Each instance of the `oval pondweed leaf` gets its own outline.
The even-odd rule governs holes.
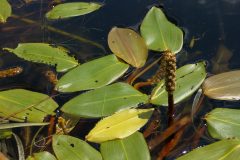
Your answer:
[[[148,56],[148,52],[147,47],[145,43],[143,38],[134,31],[130,29],[120,28],[115,27],[113,28],[112,28],[108,35],[108,44],[111,50],[114,54],[133,66],[138,68],[142,67],[145,63]]]
[[[46,151],[42,151],[44,152],[33,153],[33,156],[30,157],[30,156],[26,159],[28,160],[58,160],[54,157],[55,156],[50,153]]]
[[[148,99],[147,95],[143,94],[128,84],[124,83],[116,83],[111,85],[102,87],[95,90],[94,90],[81,94],[78,96],[65,103],[61,109],[63,112],[72,115],[80,117],[86,117],[84,118],[90,117],[92,118],[108,116],[116,112],[121,109],[128,108],[133,108],[137,107],[138,104],[143,103],[147,103]]]
[[[56,86],[56,90],[60,91],[61,92],[71,92],[99,88],[107,85],[111,83],[117,79],[124,74],[127,70],[129,66],[129,65],[119,61],[114,55],[109,55],[83,64],[75,68],[61,77]]]
[[[182,30],[175,25],[169,21],[167,19],[161,9],[154,7],[152,7],[147,14],[144,19],[142,23],[140,28],[142,37],[144,38],[147,45],[149,49],[157,51],[164,51],[169,50],[174,53],[176,53],[180,51],[182,47],[183,43],[183,34]]]
[[[8,20],[6,19],[11,16],[12,10],[11,6],[8,2],[7,0],[1,0],[0,3],[0,23],[4,23]]]
[[[206,79],[203,84],[203,91],[205,95],[211,98],[221,100],[239,100],[240,98],[240,70],[235,70],[237,71],[232,71],[219,74],[212,76]]]
[[[121,139],[126,137],[132,134],[138,130],[147,123],[152,114],[153,110],[152,108],[148,109],[128,109],[120,111],[116,113],[111,116],[105,118],[98,122],[96,125],[89,133],[86,137],[87,140],[93,142],[99,143],[115,139]]]
[[[193,94],[200,86],[206,77],[207,74],[205,68],[205,63],[203,62],[198,62],[200,63],[193,64],[189,64],[177,69],[176,74],[176,89],[173,93],[174,97],[174,104],[178,103]],[[151,103],[153,104],[167,106],[168,104],[168,94],[166,90],[165,89],[164,81],[163,80],[158,83],[158,84],[153,90],[151,95],[150,102]]]
[[[67,18],[84,15],[92,12],[99,9],[102,5],[98,3],[88,2],[69,2],[71,3],[66,3],[60,4],[56,6],[50,11],[46,14],[46,18],[49,19],[53,20],[58,19],[62,19]]]
[[[46,43],[21,43],[15,49],[7,48],[3,48],[6,50],[13,53],[19,57],[29,61],[47,64],[52,66],[56,65],[56,70],[59,72],[64,72],[79,65],[78,61],[75,58],[68,55],[68,50],[62,47],[56,47]]]

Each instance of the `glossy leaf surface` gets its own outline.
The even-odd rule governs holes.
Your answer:
[[[176,159],[178,160],[219,160],[238,160],[240,156],[240,140],[234,139],[230,139],[232,140],[222,140],[206,146],[195,149],[194,150],[179,158]]]
[[[141,34],[145,41],[149,49],[157,51],[164,51],[169,50],[175,53],[179,52],[181,50],[183,43],[183,33],[180,28],[179,28],[168,20],[160,8],[152,7],[147,14],[144,19],[141,25]]]
[[[150,118],[153,111],[153,109],[125,109],[127,110],[123,110],[116,113],[111,116],[105,118],[98,122],[96,125],[89,133],[86,137],[87,140],[93,142],[99,143],[110,140],[117,139],[121,139],[126,137],[132,134],[138,130],[147,123],[148,119]]]
[[[58,107],[58,104],[47,95],[40,93],[30,91],[22,89],[11,89],[13,90],[1,91],[0,94],[0,116],[2,117],[6,117],[12,120],[23,122],[23,121],[32,122],[42,122],[47,115],[52,115],[54,114],[54,110]]]
[[[84,141],[77,138],[65,135],[54,135],[53,138],[53,144],[52,144],[54,152],[58,160],[102,160],[102,158],[101,154],[87,143]]]
[[[204,80],[206,76],[205,63],[203,62],[198,62],[200,63],[186,65],[176,70],[176,89],[174,92],[174,104],[178,103],[193,94],[200,86]],[[162,105],[167,106],[168,104],[168,95],[166,90],[165,89],[164,81],[161,81],[153,90],[151,97],[150,102],[157,105]]]
[[[57,90],[61,92],[71,92],[85,90],[93,89],[102,87],[111,83],[117,79],[124,74],[127,70],[129,66],[129,65],[119,61],[114,55],[109,55],[98,59],[85,63],[84,64],[79,66],[67,73],[62,77],[61,77],[56,86],[56,90]]]
[[[100,8],[101,6],[101,4],[90,2],[69,2],[71,3],[66,3],[60,4],[56,6],[46,14],[46,18],[49,19],[53,20],[57,19],[61,19],[73,17],[87,14],[92,12]]]
[[[236,70],[238,71],[232,71],[219,74],[212,76],[206,79],[203,84],[203,91],[205,95],[211,98],[221,100],[239,100],[240,98],[240,70]]]
[[[12,10],[11,6],[8,2],[7,0],[0,0],[0,23],[4,23],[8,20],[6,19],[11,16]]]
[[[102,143],[100,149],[104,160],[150,160],[150,154],[148,148],[148,147],[142,134],[143,133],[137,132],[135,132],[135,133],[123,139],[114,140],[105,142]]]
[[[65,48],[61,47],[51,46],[50,44],[42,43],[21,43],[23,44],[19,44],[16,49],[5,48],[5,50],[7,50],[15,54],[19,57],[29,61],[40,63],[42,63],[54,66],[56,65],[56,68],[58,72],[63,72],[68,70],[78,65],[78,62],[72,57],[68,55],[68,51]]]
[[[113,28],[112,28],[108,35],[108,44],[111,50],[114,54],[133,66],[138,68],[142,67],[145,63],[148,55],[148,52],[147,47],[143,38],[134,31],[130,29],[120,28],[115,27]]]
[[[131,86],[125,83],[116,83],[111,85],[107,86],[94,90],[81,94],[78,96],[65,103],[61,109],[64,113],[67,113],[75,116],[82,117],[99,117],[108,116],[112,114],[121,109],[128,108],[134,108],[138,106],[138,104],[143,103],[147,103],[148,100],[148,96],[142,93],[135,89]]]
[[[207,123],[208,131],[213,138],[219,139],[223,139],[236,137],[240,138],[240,110],[234,109],[220,108],[216,108],[206,115],[205,120],[206,118]]]
[[[32,157],[28,157],[27,160],[58,160],[54,157],[55,156],[50,153],[46,151],[42,151],[44,152],[34,153]]]

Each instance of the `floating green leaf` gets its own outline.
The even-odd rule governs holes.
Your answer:
[[[137,132],[123,139],[114,140],[105,142],[101,144],[101,148],[100,149],[104,160],[151,160],[149,152],[148,147],[143,136],[140,132]]]
[[[12,10],[11,6],[8,2],[7,0],[0,0],[0,23],[5,23],[7,19],[7,18],[11,16]]]
[[[203,84],[203,90],[204,94],[211,98],[215,99],[224,100],[239,100],[240,98],[240,70],[235,70],[237,71],[232,71],[219,74],[212,76],[206,79]]]
[[[73,17],[87,14],[99,9],[102,5],[97,3],[89,2],[72,2],[70,3],[66,3],[60,4],[56,6],[50,11],[46,14],[46,18],[49,19],[53,20],[57,19],[61,19]]]
[[[19,121],[38,122],[42,122],[47,115],[52,115],[55,113],[53,112],[58,106],[58,104],[54,101],[47,95],[40,93],[30,91],[22,89],[11,89],[13,90],[1,91],[0,94],[0,117],[4,117],[8,118],[12,120]]]
[[[103,57],[86,63],[77,67],[64,75],[58,82],[55,89],[61,92],[71,92],[85,90],[93,89],[102,87],[111,83],[117,79],[124,74],[127,70],[129,66],[129,65],[119,61],[114,55],[110,55]]]
[[[27,160],[56,160],[56,158],[54,157],[55,156],[50,153],[46,151],[42,151],[44,152],[34,153],[33,156],[27,158]]]
[[[161,10],[161,9],[154,7],[152,7],[145,17],[141,25],[141,34],[145,40],[147,45],[149,49],[157,51],[164,51],[169,50],[174,53],[176,53],[180,51],[182,47],[183,43],[183,32],[176,26],[173,23],[169,22],[164,14]]]
[[[200,86],[204,80],[206,76],[205,63],[203,62],[198,62],[200,63],[186,65],[176,70],[176,89],[174,92],[174,102],[175,104],[183,100],[193,94]],[[168,106],[168,94],[166,90],[165,89],[164,81],[161,81],[153,90],[150,101],[152,104]]]
[[[41,126],[50,124],[48,123],[2,123],[4,124],[0,124],[0,129],[8,129],[20,127],[33,126]]]
[[[115,84],[107,86],[94,90],[81,94],[78,96],[65,103],[61,109],[64,113],[67,113],[75,116],[82,117],[99,117],[108,116],[123,108],[129,108],[133,107],[133,108],[137,107],[138,104],[143,103],[147,103],[148,99],[148,96],[138,91],[131,86],[125,83],[115,83]]]
[[[78,65],[78,62],[72,57],[71,57],[67,54],[68,52],[65,48],[61,47],[51,46],[50,44],[42,43],[23,43],[16,46],[18,47],[14,49],[8,48],[3,48],[15,54],[19,57],[29,61],[47,64],[52,66],[56,65],[56,68],[58,72],[63,72],[68,70]]]
[[[148,120],[151,116],[153,109],[127,109],[118,112],[113,115],[103,119],[96,124],[96,125],[89,133],[86,137],[87,140],[93,142],[99,143],[110,140],[117,139],[121,139],[126,137],[132,134],[138,130],[144,125],[146,124]]]
[[[139,36],[136,32],[130,29],[127,29],[114,27],[109,33],[108,36],[108,44],[111,50],[114,54],[133,66],[139,68],[143,66],[145,64],[148,54],[147,46],[146,45],[143,38]]]
[[[235,139],[232,139],[228,140],[222,140],[206,146],[195,149],[187,154],[182,156],[179,158],[176,159],[179,160],[220,160],[239,160],[240,154],[240,140]]]
[[[208,130],[210,134],[213,138],[219,139],[223,139],[236,137],[240,138],[240,119],[239,114],[240,116],[240,110],[223,108],[217,108],[207,114],[205,118],[207,122]]]
[[[101,154],[87,143],[86,142],[81,140],[74,137],[69,136],[65,135],[54,135],[53,138],[53,144],[52,144],[54,152],[58,160],[102,160],[102,158]]]

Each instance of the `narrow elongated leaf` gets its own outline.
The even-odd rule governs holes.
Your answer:
[[[87,143],[86,142],[81,140],[74,137],[69,136],[65,135],[54,135],[53,138],[53,142],[52,144],[54,152],[58,160],[102,160],[102,158],[101,154]]]
[[[146,124],[151,115],[153,111],[153,109],[127,109],[118,112],[113,115],[103,119],[96,124],[96,125],[89,133],[86,137],[87,140],[93,142],[99,143],[110,140],[117,139],[121,139],[126,137],[132,134],[138,130],[144,125]]]
[[[103,57],[86,63],[80,66],[79,66],[67,73],[62,77],[61,77],[56,86],[56,90],[60,91],[61,92],[71,92],[99,88],[109,84],[117,79],[124,74],[127,70],[129,66],[129,65],[119,61],[118,60],[114,55],[109,55],[104,57]]]
[[[134,108],[138,106],[138,104],[143,103],[147,103],[148,99],[148,96],[138,91],[131,86],[125,83],[115,83],[115,84],[107,86],[81,94],[78,96],[65,103],[61,109],[64,112],[75,116],[82,117],[99,117],[108,116],[123,108]]]
[[[240,116],[240,110],[223,108],[217,108],[207,114],[205,118],[207,122],[208,130],[210,134],[213,138],[219,139],[223,139],[236,137],[240,138],[240,119],[239,114]]]
[[[127,29],[114,27],[109,33],[108,36],[108,44],[111,50],[114,54],[133,66],[139,68],[143,66],[145,64],[148,54],[147,46],[146,45],[143,38],[139,36],[136,32],[130,29]]]
[[[232,71],[219,74],[213,76],[206,79],[203,84],[203,91],[205,95],[211,98],[221,100],[239,100],[240,98],[240,70],[236,70],[238,71]]]
[[[141,25],[141,34],[145,40],[146,43],[149,49],[157,51],[164,51],[169,50],[175,53],[179,52],[181,50],[183,43],[183,32],[179,28],[169,21],[167,19],[163,12],[159,8],[153,7],[152,7],[145,17]]]
[[[176,89],[174,92],[174,104],[178,103],[193,94],[200,86],[204,80],[206,76],[205,63],[203,62],[198,62],[200,63],[186,65],[176,70]],[[161,81],[153,90],[151,97],[150,102],[157,105],[162,105],[167,106],[168,104],[168,94],[166,90],[165,89],[164,81]]]
[[[73,17],[87,14],[99,9],[102,5],[97,3],[89,2],[73,2],[69,3],[66,3],[60,4],[56,6],[50,11],[46,14],[46,18],[49,19],[53,19],[51,20],[57,19],[61,19]]]
[[[184,155],[179,158],[176,159],[179,160],[220,160],[239,160],[240,154],[240,140],[235,139],[232,139],[228,140],[222,140],[218,142],[199,148],[196,149]]]
[[[42,122],[44,118],[48,115],[52,115],[55,113],[53,112],[58,106],[58,104],[47,95],[40,93],[30,91],[22,89],[11,89],[13,90],[9,90],[0,92],[0,116],[2,117],[6,117],[12,120],[19,121],[38,122]]]
[[[9,4],[7,0],[0,0],[0,23],[5,23],[8,17],[11,16],[12,10],[11,5]]]
[[[105,142],[101,144],[101,148],[100,149],[104,160],[150,160],[150,154],[147,145],[143,136],[142,133],[138,132],[135,133],[123,139],[114,140]]]
[[[6,123],[4,124],[0,124],[0,129],[8,129],[21,127],[32,126],[41,126],[50,124],[48,123]]]
[[[27,160],[56,160],[56,158],[54,157],[55,156],[50,153],[46,151],[42,151],[44,152],[34,153],[32,157],[28,157]]]
[[[19,57],[29,61],[47,64],[52,66],[56,65],[56,68],[58,72],[63,72],[68,70],[78,65],[78,62],[72,57],[68,55],[68,51],[64,48],[63,47],[59,47],[51,46],[50,44],[42,43],[23,43],[16,46],[18,47],[14,49],[8,48],[3,48],[15,54]]]

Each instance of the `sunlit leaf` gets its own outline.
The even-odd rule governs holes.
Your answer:
[[[236,70],[238,71],[232,71],[219,74],[212,76],[206,79],[203,84],[203,91],[205,95],[209,97],[214,99],[225,100],[239,100],[240,98],[240,70]]]
[[[54,66],[56,65],[56,68],[58,72],[63,72],[68,70],[78,65],[78,62],[72,57],[68,55],[68,51],[64,48],[63,47],[51,46],[50,44],[42,43],[23,43],[16,46],[18,47],[14,49],[8,48],[3,48],[6,50],[15,54],[19,57],[29,61],[35,62],[42,63]]]
[[[205,120],[206,118],[208,130],[210,134],[213,138],[219,139],[223,139],[236,137],[240,138],[240,110],[234,109],[221,108],[217,108],[215,109],[206,115]]]
[[[47,125],[50,123],[3,123],[5,124],[0,124],[0,129],[5,129],[16,128],[20,127],[33,126],[40,126]]]
[[[126,72],[129,66],[129,65],[119,61],[114,55],[110,55],[91,61],[79,66],[67,73],[62,77],[61,77],[56,86],[56,90],[60,91],[61,92],[71,92],[85,90],[99,88],[109,84],[116,80]]]
[[[123,108],[134,108],[138,106],[138,104],[143,103],[147,103],[148,99],[148,96],[138,91],[131,86],[125,83],[115,83],[115,84],[107,86],[94,90],[81,94],[78,96],[65,103],[61,109],[64,113],[67,113],[75,116],[82,117],[99,117],[108,116]]]
[[[110,140],[117,139],[121,139],[126,137],[132,134],[138,130],[147,123],[148,119],[150,118],[153,111],[153,109],[127,109],[118,112],[114,114],[113,115],[103,119],[96,124],[96,125],[89,133],[86,137],[87,140],[93,142],[99,143]]]
[[[38,122],[42,122],[47,115],[52,115],[55,113],[53,112],[58,106],[58,104],[47,95],[40,93],[30,91],[22,89],[11,89],[13,90],[1,91],[0,94],[0,117],[4,117],[8,118],[12,120],[19,121]]]
[[[183,43],[183,32],[175,25],[169,21],[167,19],[161,9],[154,7],[152,7],[145,17],[141,25],[141,34],[145,40],[147,45],[149,49],[157,51],[164,51],[169,50],[175,53],[179,52],[181,50]]]
[[[11,5],[9,4],[7,0],[0,0],[0,23],[5,23],[8,17],[11,16],[12,10]]]
[[[105,142],[102,143],[100,149],[104,160],[151,160],[149,152],[148,147],[143,136],[140,132],[137,132],[123,139],[114,140]]]
[[[69,3],[66,3],[60,4],[56,6],[50,11],[46,14],[46,18],[49,19],[53,19],[51,20],[57,19],[61,19],[73,17],[87,14],[99,9],[102,5],[98,3],[88,2],[73,2]]]
[[[102,160],[102,158],[101,154],[87,143],[84,141],[77,138],[65,135],[54,135],[53,138],[53,144],[52,144],[54,152],[58,160]]]
[[[187,154],[182,156],[179,158],[176,159],[179,160],[239,160],[240,154],[240,140],[235,139],[231,139],[229,140],[222,140],[206,146],[195,149]]]
[[[55,156],[50,153],[46,151],[42,151],[44,152],[34,153],[33,156],[30,157],[30,156],[26,159],[28,160],[56,160],[56,158],[54,157]]]
[[[136,32],[130,29],[127,29],[114,27],[109,33],[108,36],[108,44],[111,50],[114,54],[133,66],[138,68],[143,66],[145,64],[148,54],[147,46],[146,45],[143,38],[139,36]]]
[[[200,63],[186,65],[176,70],[176,89],[174,92],[174,104],[178,103],[188,97],[192,95],[200,86],[204,80],[206,76],[205,63],[203,62],[198,62]],[[167,106],[168,104],[168,94],[166,90],[165,89],[164,81],[161,81],[153,90],[151,97],[150,102],[157,105],[162,105]]]

